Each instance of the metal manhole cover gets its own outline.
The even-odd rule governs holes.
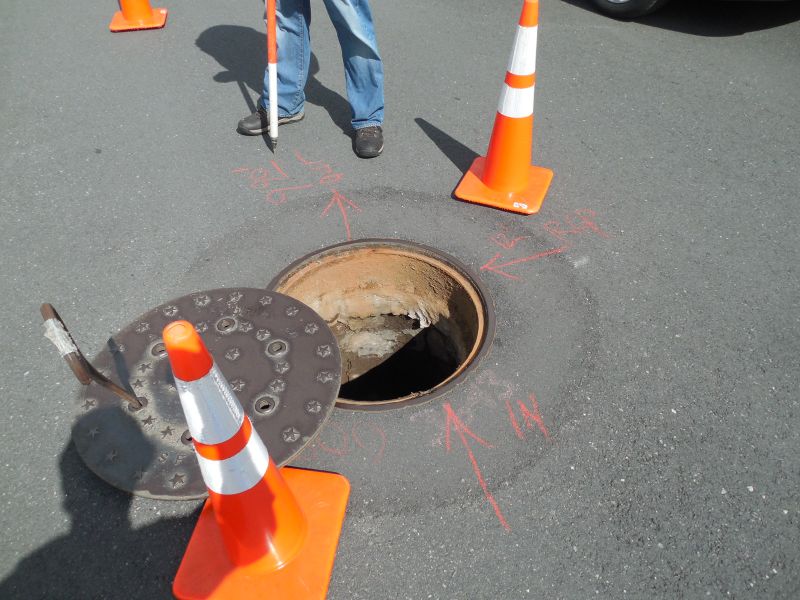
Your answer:
[[[315,312],[297,300],[275,292],[248,288],[202,291],[167,302],[146,313],[110,339],[106,347],[91,363],[104,375],[145,400],[145,407],[135,410],[108,389],[94,383],[82,388],[78,397],[73,439],[79,454],[92,471],[115,487],[146,497],[164,499],[187,499],[203,497],[206,493],[161,337],[163,326],[181,318],[194,324],[278,466],[290,461],[316,434],[333,409],[339,387],[341,363],[336,340],[324,321]]]

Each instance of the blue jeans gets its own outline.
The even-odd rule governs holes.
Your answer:
[[[345,72],[347,96],[351,107],[351,122],[354,129],[382,124],[384,116],[383,67],[376,43],[371,12],[367,0],[324,0],[324,4],[336,30],[341,48]],[[277,0],[278,92],[278,113],[280,117],[293,115],[303,110],[305,99],[304,89],[307,81],[310,61],[310,0]],[[260,103],[265,108],[269,107],[268,75],[265,71],[264,85]]]

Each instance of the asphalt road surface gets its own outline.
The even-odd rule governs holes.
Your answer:
[[[151,307],[196,290],[239,286],[264,287],[290,260],[348,238],[393,237],[435,246],[478,271],[495,302],[497,323],[494,347],[463,385],[430,403],[382,413],[336,410],[318,440],[294,464],[341,472],[353,486],[330,588],[331,599],[701,598],[797,598],[800,594],[800,461],[798,389],[800,370],[799,215],[800,12],[796,3],[676,3],[639,22],[618,22],[595,14],[584,1],[545,0],[541,7],[533,161],[556,172],[541,214],[525,218],[459,202],[450,194],[474,156],[485,153],[521,2],[372,1],[386,72],[386,150],[378,160],[360,161],[351,152],[342,70],[335,34],[320,2],[313,2],[313,67],[304,122],[283,128],[276,156],[261,139],[238,136],[234,127],[256,100],[265,62],[260,4],[163,0],[170,17],[163,31],[108,33],[115,2],[7,1],[0,7],[0,88],[2,92],[2,334],[0,462],[0,598],[166,598],[200,503],[144,500],[113,489],[86,470],[69,441],[78,384],[43,335],[38,305],[52,301],[91,357],[113,334]],[[328,210],[334,187],[318,183],[306,164],[329,165],[341,203]],[[276,167],[294,189],[281,193]]]

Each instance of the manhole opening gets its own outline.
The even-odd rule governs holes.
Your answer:
[[[384,240],[369,240],[336,246],[304,258],[288,268],[272,282],[272,288],[306,303],[327,321],[338,341],[342,359],[342,374],[338,405],[353,408],[385,408],[428,399],[443,392],[465,374],[476,362],[491,334],[494,320],[485,290],[455,259],[430,248],[410,243]]]

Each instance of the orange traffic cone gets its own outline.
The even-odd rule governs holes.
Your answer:
[[[120,10],[115,13],[109,26],[110,30],[113,32],[159,28],[163,28],[166,22],[168,11],[164,8],[151,9],[150,5],[148,0],[119,0]]]
[[[538,212],[553,176],[553,172],[545,168],[531,165],[536,50],[538,22],[538,0],[524,0],[516,36],[501,94],[493,130],[486,157],[477,157],[454,192],[456,198],[518,213],[531,214]]]
[[[209,494],[173,583],[173,592],[178,599],[239,599],[248,598],[325,599],[349,493],[349,483],[342,475],[291,468],[278,469],[224,377],[218,369],[194,327],[186,321],[176,321],[164,327],[163,338],[200,466]]]

